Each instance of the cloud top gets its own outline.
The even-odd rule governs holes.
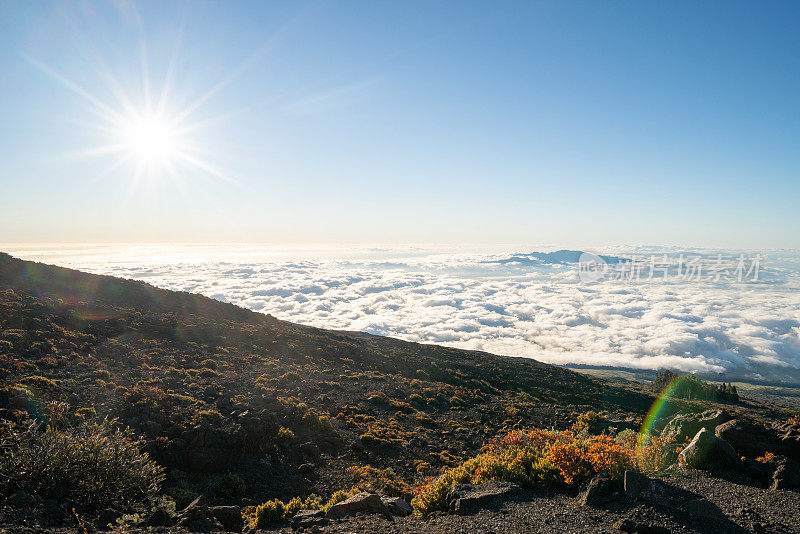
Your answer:
[[[775,254],[775,261],[766,260],[761,280],[749,283],[675,280],[579,282],[573,265],[557,263],[499,261],[515,255],[396,250],[389,248],[342,260],[341,255],[281,254],[256,257],[248,254],[210,261],[163,261],[164,255],[125,258],[113,253],[91,256],[49,254],[45,260],[94,272],[138,279],[166,288],[199,293],[291,321],[327,328],[352,330],[508,355],[530,357],[547,363],[601,365],[648,369],[670,368],[684,372],[723,373],[725,377],[776,380],[800,380],[800,256],[790,252]],[[610,254],[630,254],[630,250],[605,250]]]

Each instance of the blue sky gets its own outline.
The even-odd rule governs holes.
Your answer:
[[[132,2],[0,2],[0,242],[105,242],[428,243],[675,244],[728,247],[800,247],[800,112],[800,7],[797,3],[679,2]],[[147,85],[156,108],[168,70],[170,82],[162,116],[171,120],[189,108],[181,123],[192,131],[171,135],[171,146],[191,147],[192,164],[168,150],[136,180],[143,151],[131,146],[109,153],[86,153],[131,139],[108,114],[147,116]]]

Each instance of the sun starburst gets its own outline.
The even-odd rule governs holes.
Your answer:
[[[216,166],[211,160],[212,154],[197,141],[196,134],[214,121],[215,117],[202,116],[201,107],[229,81],[232,75],[224,76],[222,81],[198,98],[181,107],[170,107],[169,98],[172,89],[177,49],[177,43],[160,87],[152,87],[153,74],[149,70],[145,47],[143,45],[140,77],[142,81],[142,87],[126,89],[108,69],[102,69],[102,78],[107,82],[109,93],[115,98],[104,100],[100,95],[102,91],[91,92],[75,81],[36,59],[28,57],[29,62],[81,98],[89,107],[94,119],[83,123],[87,130],[99,135],[101,141],[98,145],[69,154],[70,156],[87,157],[113,156],[112,162],[103,174],[120,173],[130,179],[132,190],[144,179],[156,184],[168,178],[182,183],[186,174],[202,175],[233,182],[229,174]],[[127,175],[122,168],[131,168]]]

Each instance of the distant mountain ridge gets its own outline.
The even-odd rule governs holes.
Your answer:
[[[508,258],[483,262],[485,263],[508,264],[532,265],[541,264],[574,264],[579,262],[581,257],[586,252],[577,250],[568,250],[564,249],[553,252],[546,252],[516,253]],[[631,261],[630,259],[616,256],[599,255],[595,255],[607,263],[612,264],[622,263]]]

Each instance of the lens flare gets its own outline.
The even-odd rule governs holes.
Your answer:
[[[687,375],[673,379],[663,390],[658,397],[649,410],[644,420],[639,433],[640,442],[647,439],[652,434],[656,422],[665,414],[670,400],[680,388],[681,385],[688,380],[691,380],[691,377]]]

